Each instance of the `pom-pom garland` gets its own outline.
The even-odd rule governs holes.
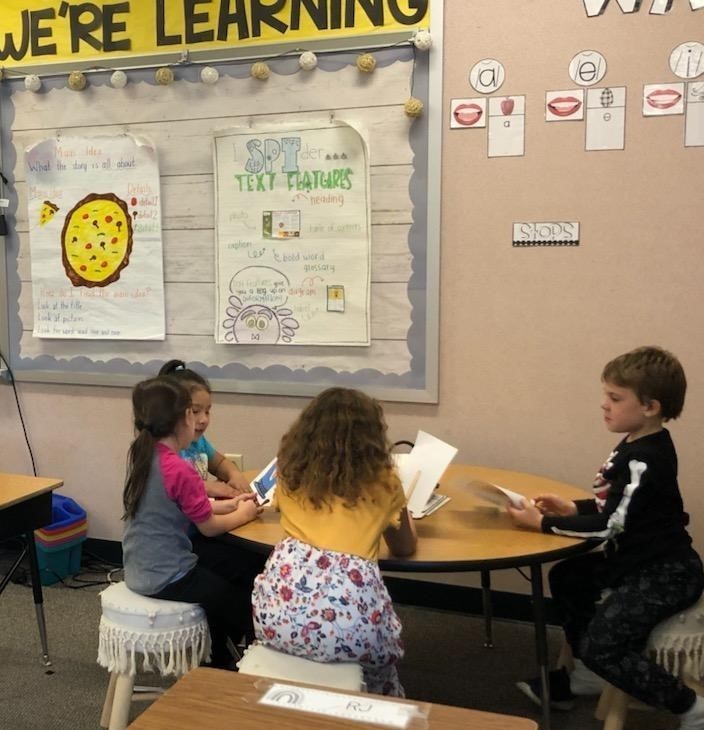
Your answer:
[[[417,31],[414,35],[412,39],[413,44],[418,50],[425,51],[429,50],[432,45],[432,38],[430,32],[426,30],[422,29]]]
[[[166,86],[171,84],[174,80],[174,74],[171,68],[167,67],[162,67],[157,69],[155,73],[155,81],[160,85]]]
[[[256,62],[251,65],[250,73],[253,78],[264,81],[268,79],[270,75],[270,69],[267,63],[263,62]]]
[[[86,77],[84,73],[80,71],[74,71],[69,74],[68,80],[68,84],[69,88],[75,91],[81,91],[85,89],[87,85],[87,81]]]
[[[38,92],[42,85],[41,79],[38,75],[34,74],[28,74],[24,80],[25,88],[30,91],[34,92]]]
[[[376,64],[376,60],[371,53],[365,53],[358,56],[356,61],[356,65],[359,71],[365,73],[371,73],[374,71]]]
[[[404,111],[407,116],[411,118],[416,118],[422,115],[424,105],[422,101],[414,97],[410,97],[404,104]]]
[[[124,88],[126,85],[128,80],[125,72],[121,70],[116,70],[111,74],[110,81],[112,87],[117,88]]]
[[[216,84],[219,78],[219,74],[218,70],[211,66],[207,66],[201,69],[200,75],[201,81],[206,84],[211,85]]]
[[[313,70],[317,66],[318,60],[316,54],[310,51],[304,51],[299,58],[299,65],[302,70],[309,71]]]

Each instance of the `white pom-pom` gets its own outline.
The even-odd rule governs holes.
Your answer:
[[[413,37],[412,41],[415,47],[419,50],[425,51],[429,49],[432,45],[432,38],[429,30],[421,29],[416,32]]]
[[[112,73],[110,78],[110,82],[113,88],[124,88],[127,83],[127,76],[125,72],[121,70],[117,70]]]
[[[313,70],[317,65],[318,60],[316,54],[311,51],[304,51],[299,58],[299,65],[301,69],[308,71]]]
[[[211,66],[207,66],[201,69],[200,75],[201,81],[206,84],[211,85],[216,84],[219,78],[219,73],[217,69]]]
[[[38,92],[42,84],[39,76],[35,74],[31,74],[26,76],[24,80],[25,86],[26,89],[33,92]]]

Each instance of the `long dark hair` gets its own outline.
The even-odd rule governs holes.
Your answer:
[[[164,364],[160,369],[158,375],[161,376],[168,376],[184,383],[191,393],[195,390],[204,390],[211,394],[211,387],[209,382],[206,378],[195,371],[186,367],[184,360],[172,359]]]
[[[354,506],[366,488],[378,482],[390,488],[392,477],[390,447],[386,434],[387,428],[381,406],[376,400],[357,390],[335,387],[320,393],[302,412],[282,439],[277,457],[277,473],[287,490],[292,491],[301,490],[315,507],[319,507],[333,495],[342,498],[348,506]]]
[[[123,492],[124,520],[135,516],[149,476],[155,445],[158,440],[172,435],[191,404],[191,396],[186,386],[170,377],[157,377],[140,382],[134,387],[132,397],[134,424],[137,434],[129,449],[127,475]]]

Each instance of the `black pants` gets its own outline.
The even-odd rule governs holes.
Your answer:
[[[678,713],[686,712],[694,703],[695,693],[654,661],[643,655],[650,633],[657,624],[693,604],[701,595],[704,584],[704,575],[699,557],[692,551],[688,558],[658,560],[644,565],[626,575],[615,585],[606,590],[601,578],[605,559],[602,552],[593,553],[566,560],[553,566],[549,574],[550,588],[569,644],[575,657],[581,658],[586,666],[610,683],[644,703]]]
[[[196,603],[202,606],[206,614],[212,641],[211,662],[214,667],[227,667],[233,659],[226,648],[227,637],[236,643],[244,636],[247,643],[253,639],[254,633],[252,620],[251,597],[254,578],[263,568],[267,557],[242,549],[229,534],[207,539],[199,534],[192,538],[193,550],[198,556],[198,563],[187,575],[167,586],[152,597],[163,599]]]

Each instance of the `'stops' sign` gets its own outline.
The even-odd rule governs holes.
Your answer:
[[[426,27],[429,21],[429,0],[117,0],[113,2],[97,2],[54,0],[2,0],[2,14],[0,18],[0,66],[11,67],[97,58],[146,55],[173,51],[218,49],[290,42],[303,44],[307,41],[365,35]]]

